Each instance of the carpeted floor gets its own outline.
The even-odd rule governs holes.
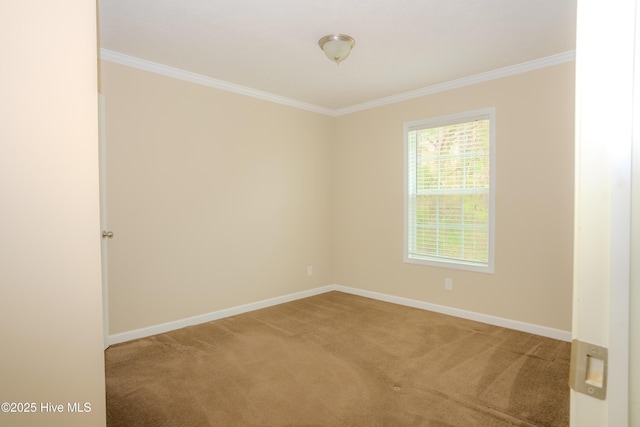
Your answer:
[[[107,422],[108,427],[167,426],[273,426],[365,426],[424,426],[443,427],[500,426],[569,426],[569,390],[568,386],[570,343],[338,292],[329,293],[113,346],[106,350]]]

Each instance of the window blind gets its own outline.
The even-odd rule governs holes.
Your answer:
[[[488,265],[490,255],[491,161],[491,123],[488,114],[462,121],[412,128],[407,132],[408,176],[408,258],[447,260],[483,266]]]

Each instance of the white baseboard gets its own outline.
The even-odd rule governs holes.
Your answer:
[[[252,311],[292,301],[317,295],[331,291],[338,291],[392,303],[444,314],[543,336],[564,341],[571,342],[571,332],[546,327],[484,314],[454,308],[386,294],[338,285],[330,285],[255,302],[187,318],[108,336],[108,345],[111,345],[146,337],[174,330]]]
[[[499,317],[454,308],[425,302],[401,297],[337,285],[331,285],[331,290],[343,292],[397,304],[453,316],[520,331],[555,339],[569,342],[573,339],[571,331],[566,331],[537,325]]]
[[[313,296],[331,291],[334,288],[330,286],[325,286],[308,290],[246,304],[191,317],[161,324],[134,330],[108,336],[108,344],[111,345],[146,337],[178,329],[244,313],[296,300]]]

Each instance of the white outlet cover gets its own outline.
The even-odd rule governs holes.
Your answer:
[[[450,278],[446,278],[445,281],[445,289],[448,290],[452,290],[453,288],[452,279]]]

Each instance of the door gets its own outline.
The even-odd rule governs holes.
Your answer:
[[[100,199],[101,253],[102,285],[103,317],[103,332],[104,348],[106,349],[109,344],[109,320],[108,275],[108,240],[114,235],[109,230],[107,220],[107,199],[106,144],[106,108],[105,97],[99,93],[98,96],[98,109],[99,149]]]
[[[632,157],[634,118],[634,94],[635,30],[637,23],[635,0],[624,0],[616,2],[595,2],[588,0],[578,0],[578,25],[576,57],[576,187],[575,212],[573,339],[608,348],[608,360],[606,384],[606,398],[602,400],[571,390],[571,425],[582,427],[629,426],[630,295],[631,265],[631,233]]]

